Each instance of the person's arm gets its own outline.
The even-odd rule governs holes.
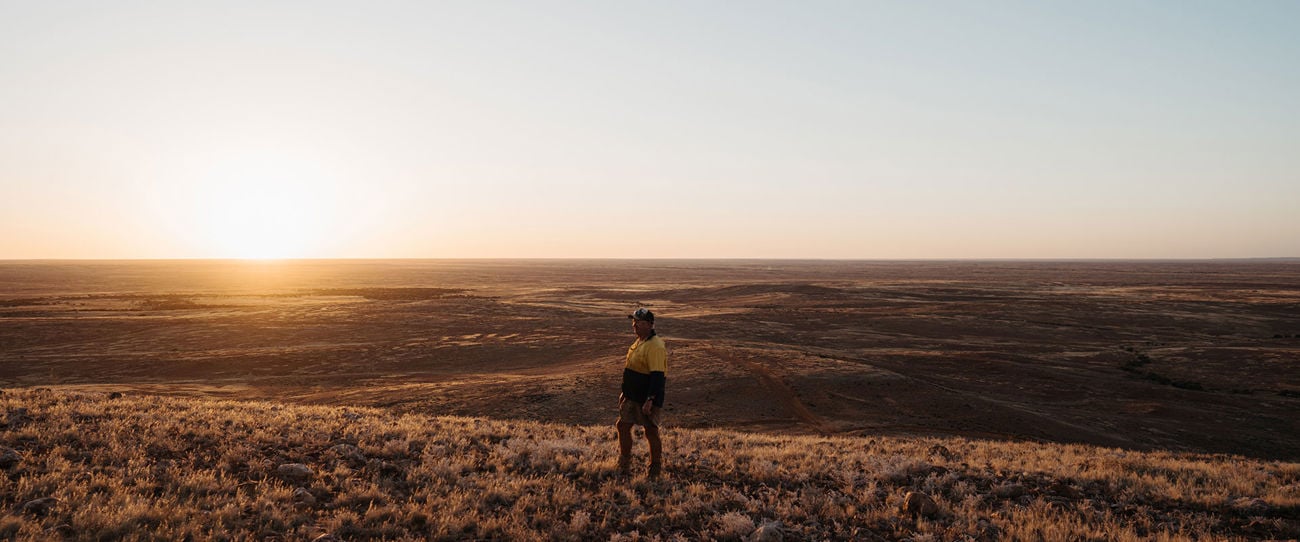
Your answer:
[[[655,406],[662,407],[664,402],[664,392],[666,380],[665,372],[661,371],[653,371],[650,375],[650,390],[647,399],[647,404],[652,404]]]
[[[646,402],[643,406],[644,411],[649,412],[652,406],[663,407],[664,403],[666,378],[666,351],[662,347],[647,352],[650,372],[649,389]]]

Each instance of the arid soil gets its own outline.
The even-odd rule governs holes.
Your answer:
[[[1229,453],[1276,460],[1300,457],[1300,262],[841,262],[827,261],[354,261],[0,262],[0,388],[41,387],[382,407],[398,411],[586,424],[613,422],[623,353],[633,338],[626,314],[639,305],[652,308],[670,349],[667,415],[671,426],[798,434],[948,436],[1093,444],[1133,449]]]
[[[644,445],[634,448],[631,473],[618,473],[616,437],[607,425],[574,425],[399,413],[382,409],[51,390],[37,387],[0,393],[0,540],[447,541],[475,540],[746,541],[793,540],[844,541],[1047,541],[1168,542],[1293,540],[1300,536],[1300,463],[1192,453],[1144,452],[1081,445],[950,438],[778,435],[674,428],[671,459],[658,479],[648,475]]]

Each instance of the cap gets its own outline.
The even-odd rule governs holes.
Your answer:
[[[627,316],[631,319],[646,321],[653,323],[655,318],[654,313],[645,308],[639,308],[633,313]]]

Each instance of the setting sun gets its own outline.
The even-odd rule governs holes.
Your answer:
[[[269,259],[307,257],[320,249],[334,221],[338,220],[336,203],[330,190],[331,184],[322,172],[303,164],[262,157],[234,160],[215,168],[193,194],[203,211],[191,221],[195,228],[196,242],[203,244],[220,257],[251,259]]]

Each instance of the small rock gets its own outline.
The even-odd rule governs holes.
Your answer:
[[[45,497],[32,500],[25,503],[21,506],[20,513],[26,515],[31,515],[41,517],[48,515],[52,508],[57,504],[58,500],[50,497]]]
[[[1002,534],[1000,529],[987,518],[980,518],[977,523],[976,541],[981,542],[994,542],[1002,539]]]
[[[1083,496],[1083,492],[1079,489],[1072,486],[1064,482],[1058,482],[1050,488],[1051,493],[1070,500],[1080,500]]]
[[[907,515],[931,518],[937,516],[939,511],[938,507],[934,500],[928,495],[922,492],[908,492],[905,497],[902,512]]]
[[[123,398],[124,394],[120,392],[112,392],[108,394],[108,399],[112,400],[113,399],[118,399]]]
[[[1256,497],[1242,497],[1233,502],[1234,507],[1250,512],[1257,513],[1267,512],[1271,508],[1267,501]]]
[[[0,469],[7,469],[21,462],[22,456],[15,450],[11,448],[0,446]]]
[[[31,421],[32,419],[29,415],[29,410],[26,408],[18,408],[8,412],[5,418],[3,425],[11,429],[15,429]]]
[[[305,482],[312,477],[313,471],[306,465],[299,463],[280,464],[276,470],[276,474],[287,481],[294,482]]]
[[[363,452],[357,447],[353,445],[344,443],[335,445],[328,449],[328,452],[339,459],[355,465],[366,463],[366,458]]]
[[[317,500],[311,492],[302,487],[298,487],[294,491],[292,495],[294,502],[301,504],[310,506],[315,504]]]
[[[1025,494],[1026,490],[1024,486],[1019,484],[1005,484],[994,489],[993,494],[1000,498],[1007,499],[1011,499],[1019,497]]]
[[[778,521],[762,523],[750,536],[748,540],[751,542],[782,542],[784,535],[782,524]]]
[[[930,447],[928,451],[930,455],[935,455],[943,458],[947,460],[952,460],[955,456],[949,449],[944,446],[936,444]]]

